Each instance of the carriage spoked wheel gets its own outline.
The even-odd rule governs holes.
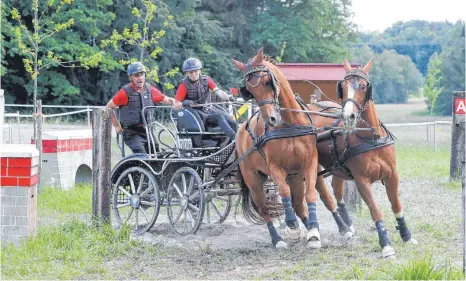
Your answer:
[[[135,233],[139,235],[144,233],[152,227],[156,220],[159,213],[160,205],[159,186],[154,176],[146,170],[140,167],[133,167],[124,170],[117,180],[113,192],[113,209],[115,221],[118,228],[127,223]]]
[[[167,207],[168,217],[172,230],[178,234],[183,235],[192,234],[196,233],[202,221],[205,208],[205,196],[203,188],[201,185],[201,178],[195,170],[189,167],[180,167],[173,175],[168,186],[166,203]]]
[[[229,214],[231,210],[233,198],[233,195],[221,195],[215,192],[206,192],[206,214],[205,212],[206,219],[206,223],[221,223],[225,221]],[[221,187],[224,188],[224,185]]]

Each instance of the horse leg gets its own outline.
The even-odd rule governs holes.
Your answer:
[[[332,186],[335,198],[336,198],[337,202],[338,210],[337,208],[338,213],[349,228],[352,233],[356,233],[354,228],[352,219],[347,209],[343,198],[344,196],[344,179],[334,176],[332,178]]]
[[[242,174],[242,178],[241,189],[243,190],[242,194],[243,198],[243,202],[249,202],[249,204],[243,203],[243,209],[245,205],[249,205],[246,212],[254,213],[254,209],[249,200],[249,192],[251,193],[252,199],[257,206],[259,214],[263,219],[265,221],[271,237],[273,246],[276,248],[288,248],[287,244],[283,240],[278,233],[273,223],[267,206],[266,201],[263,185],[265,181],[257,171],[252,169],[249,167],[245,167],[241,169]]]
[[[354,236],[350,229],[346,224],[340,215],[330,194],[327,189],[323,176],[318,176],[316,182],[316,189],[319,193],[320,197],[327,209],[331,212],[334,219],[339,229],[339,232],[346,240]],[[319,172],[321,169],[319,166]]]
[[[379,240],[379,244],[382,249],[382,255],[384,258],[391,257],[395,257],[395,251],[391,246],[391,242],[388,236],[388,232],[385,228],[383,221],[383,216],[374,198],[373,192],[372,192],[370,179],[366,177],[355,177],[356,182],[358,190],[362,198],[366,204],[369,208],[371,215],[372,219],[375,223],[377,229]]]
[[[279,192],[282,202],[285,214],[285,221],[287,226],[286,230],[290,239],[295,240],[300,239],[301,233],[295,212],[293,209],[291,199],[291,192],[290,187],[287,182],[287,176],[286,171],[274,164],[269,165],[270,176],[279,188]]]
[[[399,186],[399,180],[397,172],[395,168],[391,177],[384,180],[384,184],[386,188],[386,192],[391,205],[392,210],[394,214],[398,224],[397,228],[399,231],[401,237],[404,242],[410,242],[414,244],[418,244],[416,240],[412,238],[412,235],[405,221],[402,207],[399,198],[399,192],[398,194]]]
[[[317,220],[316,207],[316,200],[317,202],[316,193],[317,169],[318,164],[317,157],[311,157],[303,172],[305,177],[306,186],[306,190],[305,197],[307,203],[308,209],[308,220],[304,223],[308,231],[307,236],[307,248],[321,248],[321,240],[319,230],[319,225]]]

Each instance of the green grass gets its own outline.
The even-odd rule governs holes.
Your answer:
[[[425,256],[427,257],[411,260],[405,265],[402,265],[388,273],[389,279],[400,280],[464,280],[465,277],[463,273],[461,268],[453,267],[446,261],[444,265],[436,266],[432,258],[432,255]]]
[[[108,272],[104,262],[109,259],[123,254],[139,242],[129,240],[130,229],[125,228],[121,231],[117,231],[106,225],[100,229],[76,219],[72,220],[58,226],[44,227],[39,230],[35,238],[24,241],[18,248],[12,244],[2,247],[2,279],[78,279],[111,278],[113,272]]]
[[[435,180],[449,177],[450,169],[450,147],[439,147],[435,154],[431,147],[423,146],[413,146],[402,145],[396,146],[397,156],[397,168],[401,179],[402,177],[412,178],[421,178]]]
[[[38,215],[41,217],[53,214],[59,215],[74,214],[90,214],[92,211],[92,186],[89,184],[80,184],[68,190],[64,190],[48,187],[41,191],[40,192],[38,198]]]

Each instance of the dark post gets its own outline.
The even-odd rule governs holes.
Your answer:
[[[93,112],[93,163],[93,183],[92,202],[93,220],[96,225],[100,226],[104,223],[110,222],[110,197],[111,173],[111,117],[112,109],[94,109]]]
[[[344,198],[343,198],[348,209],[348,210],[353,211],[359,211],[361,208],[361,198],[357,189],[356,183],[353,181],[345,181],[344,194]]]
[[[466,104],[465,91],[454,91],[453,110],[452,135],[450,170],[450,179],[459,179],[465,164],[465,126],[466,108]]]
[[[36,138],[36,148],[38,149],[39,153],[38,175],[38,180],[37,187],[39,192],[41,189],[41,184],[40,179],[42,163],[43,154],[42,145],[43,122],[42,104],[42,100],[37,100],[37,112],[35,118],[37,120],[36,124],[37,128],[36,133],[37,131]]]

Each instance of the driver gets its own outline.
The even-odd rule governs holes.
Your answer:
[[[226,101],[234,101],[234,97],[226,93],[218,88],[213,80],[209,76],[201,75],[202,68],[202,64],[200,60],[196,58],[189,58],[183,62],[182,69],[186,76],[186,78],[180,83],[176,92],[175,99],[182,103],[176,103],[173,108],[177,110],[183,107],[189,107],[192,103],[200,104],[204,104],[210,93],[215,93],[219,99]],[[236,138],[237,124],[227,113],[199,107],[199,110],[203,111],[207,116],[207,120],[216,124],[218,124],[222,131],[226,134],[227,138],[219,147],[224,147]]]

